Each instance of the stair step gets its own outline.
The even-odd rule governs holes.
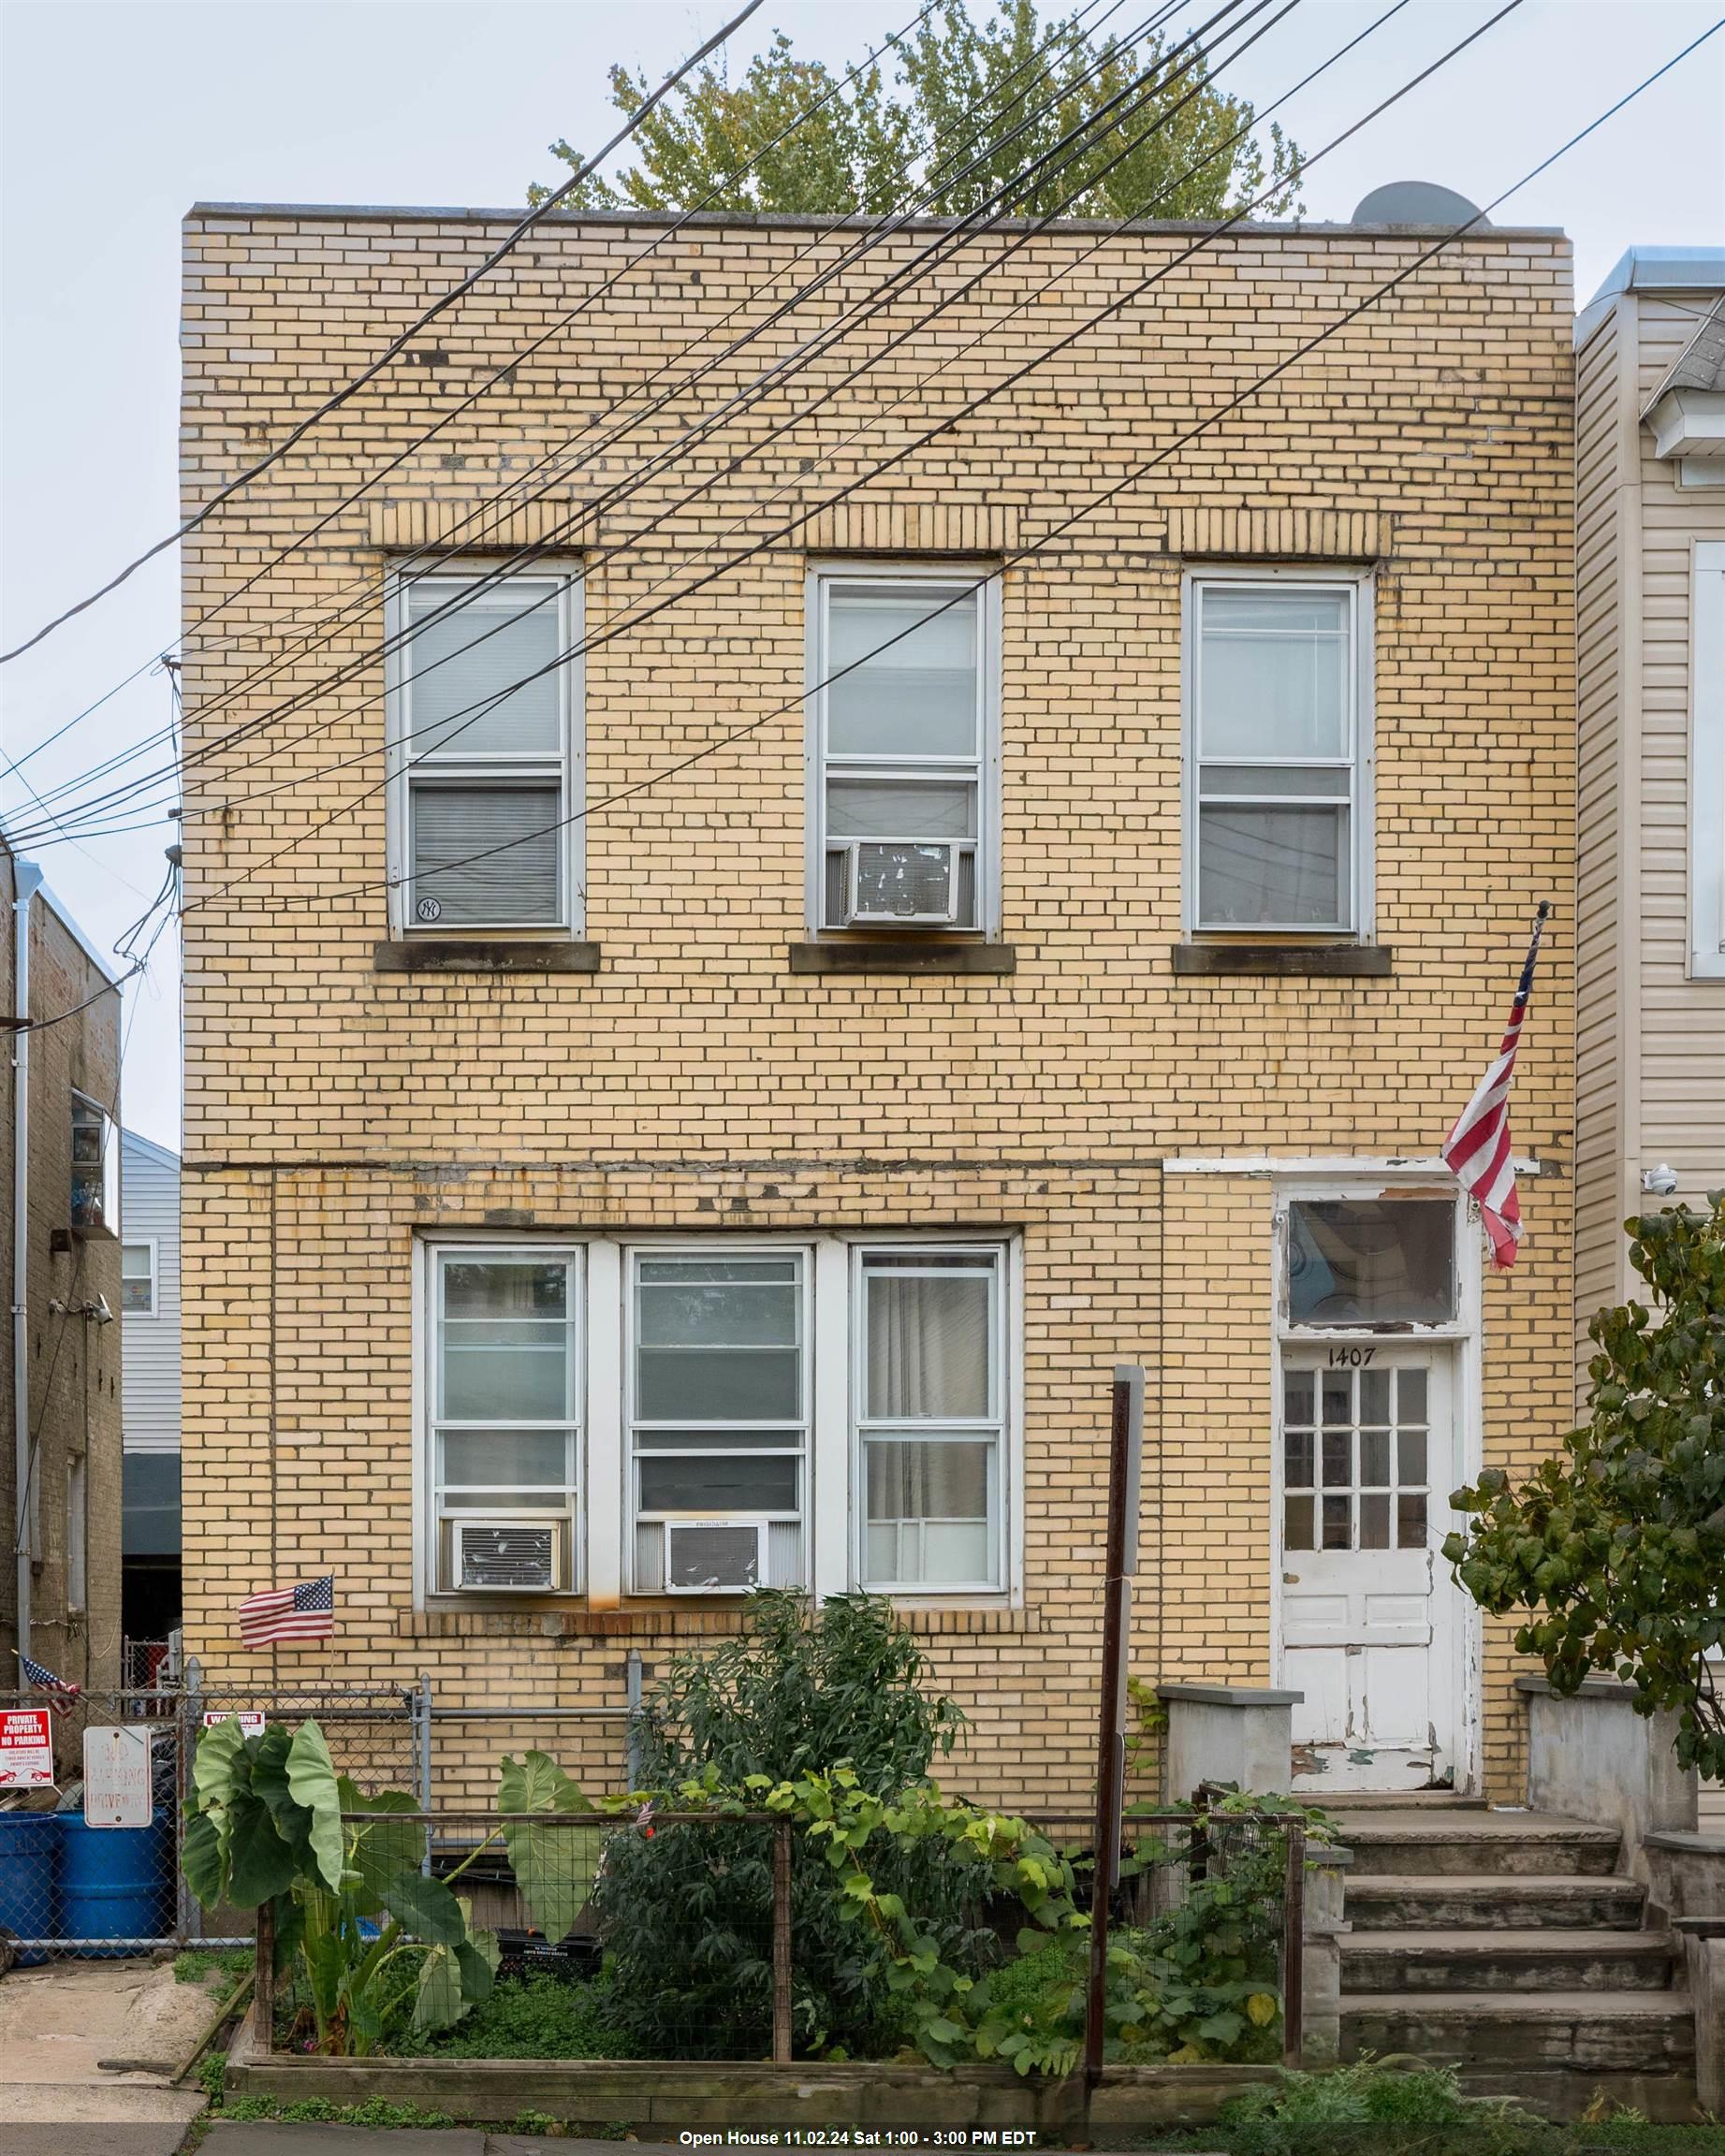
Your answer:
[[[1372,1994],[1496,1992],[1512,1987],[1522,1993],[1635,1990],[1662,1992],[1671,1985],[1677,1950],[1669,1935],[1624,1930],[1544,1929],[1525,1930],[1365,1930],[1340,1940],[1342,1991],[1365,2006]]]
[[[1563,2067],[1574,2071],[1685,2072],[1694,2061],[1693,2006],[1687,1993],[1637,1990],[1577,1991],[1499,1996],[1470,1992],[1400,1992],[1341,1997],[1342,2054],[1409,2052],[1470,2066]]]
[[[1544,1875],[1489,1872],[1400,1875],[1368,1873],[1346,1878],[1344,1914],[1355,1932],[1451,1930],[1639,1930],[1645,1889],[1629,1878],[1557,1873]]]
[[[1352,1853],[1352,1877],[1379,1874],[1611,1874],[1617,1862],[1622,1840],[1617,1830],[1550,1814],[1484,1811],[1411,1811],[1401,1813],[1344,1811],[1337,1815],[1341,1841]]]

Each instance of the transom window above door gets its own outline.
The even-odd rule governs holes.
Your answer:
[[[1311,572],[1244,574],[1191,573],[1186,590],[1188,832],[1187,919],[1194,932],[1356,935],[1369,926],[1369,582],[1361,576],[1326,577]]]
[[[995,818],[989,779],[998,750],[998,593],[992,582],[910,570],[865,575],[819,574],[811,582],[811,924],[821,931],[903,929],[975,931],[989,926],[997,884]]]
[[[1436,1194],[1430,1198],[1290,1201],[1286,1216],[1286,1322],[1294,1327],[1346,1330],[1385,1326],[1448,1326],[1457,1318],[1455,1201]]]

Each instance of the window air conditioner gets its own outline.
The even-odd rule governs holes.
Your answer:
[[[506,1519],[462,1517],[453,1521],[455,1587],[475,1592],[532,1593],[558,1591],[562,1573],[563,1522],[555,1520]]]
[[[747,1593],[766,1583],[767,1522],[759,1520],[666,1522],[665,1591],[673,1594]]]
[[[953,842],[916,840],[858,840],[850,845],[847,925],[953,925],[958,917],[959,844]]]

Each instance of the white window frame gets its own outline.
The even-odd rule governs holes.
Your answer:
[[[1016,1231],[994,1232],[859,1230],[810,1235],[738,1236],[711,1232],[624,1236],[511,1231],[416,1234],[413,1241],[414,1606],[467,1609],[486,1597],[438,1582],[439,1513],[435,1444],[438,1266],[444,1257],[575,1260],[577,1285],[575,1311],[577,1432],[574,1501],[567,1515],[571,1585],[559,1594],[604,1610],[635,1602],[630,1300],[636,1255],[743,1256],[796,1251],[803,1256],[804,1396],[807,1422],[802,1461],[802,1559],[807,1589],[819,1600],[855,1591],[863,1570],[856,1534],[863,1503],[853,1359],[862,1333],[855,1279],[861,1250],[975,1250],[994,1257],[1000,1506],[998,1582],[905,1584],[893,1598],[908,1607],[1015,1607],[1022,1600],[1024,1449],[1021,1403],[1024,1336],[1022,1245]],[[522,1609],[547,1595],[489,1596]],[[648,1593],[636,1606],[671,1606],[677,1597]]]
[[[1691,683],[1689,878],[1690,973],[1694,979],[1725,979],[1725,542],[1701,542],[1694,545],[1691,589]]]
[[[1182,930],[1187,938],[1228,941],[1297,939],[1305,942],[1369,943],[1375,937],[1375,750],[1374,579],[1371,570],[1268,564],[1191,565],[1183,573],[1181,590],[1182,807],[1183,851]],[[1223,585],[1282,589],[1294,586],[1346,591],[1351,600],[1349,741],[1345,765],[1350,777],[1348,856],[1352,920],[1338,926],[1296,923],[1206,924],[1199,914],[1201,605],[1203,589]],[[1316,767],[1327,758],[1210,758],[1209,762]]]
[[[850,1401],[851,1581],[859,1591],[936,1602],[954,1597],[1000,1596],[1008,1590],[1012,1469],[1008,1264],[1012,1246],[1003,1239],[870,1236],[853,1243],[847,1315],[850,1341]],[[988,1376],[991,1412],[985,1418],[893,1419],[866,1416],[868,1356],[866,1260],[869,1256],[900,1254],[913,1260],[917,1254],[987,1257],[990,1260]],[[869,1577],[866,1448],[870,1437],[926,1441],[931,1428],[992,1440],[994,1450],[989,1478],[994,1577],[966,1581],[876,1581]]]
[[[131,1236],[122,1240],[121,1308],[119,1315],[129,1318],[157,1318],[160,1314],[158,1239]],[[127,1308],[124,1304],[125,1276],[124,1272],[124,1252],[132,1249],[144,1249],[148,1260],[149,1303],[144,1308]]]
[[[560,748],[556,757],[501,758],[436,751],[417,762],[412,751],[411,681],[407,673],[407,590],[428,584],[446,586],[451,592],[482,582],[490,572],[483,561],[469,569],[437,568],[414,576],[392,571],[385,592],[386,808],[389,926],[393,939],[565,940],[582,936],[585,924],[585,804],[584,595],[579,565],[559,561],[539,563],[498,579],[499,591],[519,581],[556,586],[559,649],[570,655],[559,666]],[[559,918],[548,922],[447,923],[418,921],[412,887],[412,818],[415,778],[433,775],[479,786],[513,779],[548,783],[554,776],[560,787]]]
[[[415,1296],[421,1337],[416,1362],[417,1482],[423,1491],[422,1529],[416,1542],[424,1592],[443,1602],[465,1604],[478,1598],[475,1590],[460,1588],[442,1577],[442,1551],[445,1520],[517,1518],[562,1522],[570,1581],[560,1593],[583,1593],[583,1551],[587,1511],[586,1410],[587,1262],[584,1246],[569,1239],[430,1238],[416,1246],[416,1258],[423,1270],[422,1291]],[[569,1351],[573,1360],[569,1420],[509,1423],[511,1428],[561,1430],[568,1433],[569,1484],[553,1504],[544,1490],[522,1491],[514,1505],[504,1500],[501,1484],[446,1484],[438,1469],[438,1438],[445,1428],[482,1428],[438,1415],[438,1367],[443,1313],[442,1273],[450,1261],[475,1261],[504,1263],[556,1262],[568,1268]],[[486,1494],[490,1501],[482,1507],[447,1508],[443,1500],[451,1490]]]
[[[69,1220],[75,1212],[73,1200],[80,1166],[75,1158],[75,1136],[80,1108],[94,1114],[101,1133],[100,1145],[101,1219],[95,1222],[72,1221],[73,1231],[80,1236],[108,1237],[120,1242],[122,1220],[119,1131],[117,1121],[97,1099],[73,1086],[68,1120],[68,1179],[66,1191]]]
[[[826,924],[826,783],[828,776],[905,776],[973,778],[977,791],[974,925],[911,921],[900,925],[904,935],[943,935],[993,942],[1001,938],[1001,610],[1000,573],[975,564],[855,560],[815,562],[806,577],[807,925],[811,938],[837,940],[884,932],[885,923],[830,926]],[[978,648],[978,752],[974,758],[828,758],[826,748],[828,625],[831,594],[841,587],[885,590],[895,586],[975,587]]]
[[[800,1441],[797,1449],[738,1446],[736,1456],[797,1461],[799,1506],[796,1514],[769,1510],[748,1516],[782,1523],[795,1517],[799,1536],[799,1569],[805,1588],[811,1574],[814,1453],[813,1318],[814,1250],[806,1241],[697,1237],[630,1243],[624,1250],[622,1331],[623,1414],[622,1454],[625,1481],[621,1520],[624,1577],[631,1594],[641,1593],[636,1582],[637,1526],[687,1522],[718,1523],[742,1517],[736,1507],[648,1511],[639,1506],[639,1466],[643,1457],[693,1457],[693,1452],[637,1451],[636,1438],[638,1431],[690,1426],[696,1419],[684,1417],[670,1424],[642,1420],[636,1409],[636,1293],[641,1261],[686,1259],[701,1261],[790,1257],[797,1258],[798,1372],[799,1415],[796,1422],[752,1418],[739,1428],[797,1430]],[[721,1431],[725,1425],[715,1421],[697,1425]],[[650,1597],[681,1591],[646,1590]]]

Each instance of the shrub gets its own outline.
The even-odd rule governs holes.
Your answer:
[[[400,2054],[453,2058],[545,2059],[598,2059],[628,2056],[628,2046],[610,2016],[609,1983],[603,1978],[594,1984],[569,1982],[549,1974],[533,1974],[518,1979],[500,1979],[488,1998],[453,2027],[428,2038],[405,2040],[395,2047]]]

